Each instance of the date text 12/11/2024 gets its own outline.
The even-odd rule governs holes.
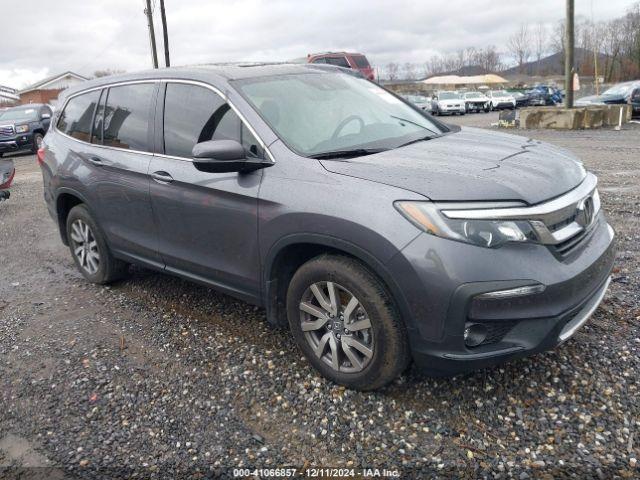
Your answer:
[[[233,469],[233,478],[250,477],[266,478],[269,477],[280,477],[284,478],[288,477],[319,478],[400,478],[401,474],[398,470],[391,469],[367,468],[362,469],[344,468],[333,468],[320,467],[316,468],[307,468],[300,470],[296,468],[283,468],[251,469],[247,468]]]

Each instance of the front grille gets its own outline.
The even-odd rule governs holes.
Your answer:
[[[11,125],[7,125],[3,126],[0,126],[0,138],[8,138],[13,136],[14,134],[14,127]]]
[[[595,229],[595,224],[588,229],[583,230],[574,236],[567,240],[556,245],[552,246],[553,251],[559,255],[563,257],[567,256],[580,246],[583,242],[587,240],[591,235]]]

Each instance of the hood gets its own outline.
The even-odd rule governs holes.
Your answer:
[[[462,128],[459,132],[376,154],[345,160],[322,159],[321,163],[328,171],[390,185],[415,192],[435,201],[496,201],[517,200],[535,204],[560,195],[574,188],[584,179],[585,171],[578,159],[566,151],[532,139],[474,128]]]
[[[441,99],[443,100],[438,100],[439,105],[440,104],[449,105],[459,105],[465,101],[461,99]]]

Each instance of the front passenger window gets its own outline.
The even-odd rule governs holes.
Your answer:
[[[193,148],[196,144],[209,140],[216,140],[225,139],[236,140],[244,146],[248,156],[263,158],[263,151],[256,139],[229,105],[216,93],[206,88],[198,86],[174,83],[167,83],[164,106],[164,154],[178,157],[191,158]]]

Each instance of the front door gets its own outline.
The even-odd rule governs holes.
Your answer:
[[[232,139],[240,141],[244,145],[248,155],[263,156],[262,149],[237,115],[217,93],[203,86],[179,83],[168,83],[158,102],[163,133],[160,149],[164,154],[154,156],[151,161],[150,172],[152,178],[150,190],[152,207],[158,230],[158,244],[167,270],[210,284],[247,299],[257,299],[260,293],[257,218],[258,194],[262,174],[261,170],[250,173],[210,173],[199,171],[191,161],[191,152],[195,144],[212,139]]]

